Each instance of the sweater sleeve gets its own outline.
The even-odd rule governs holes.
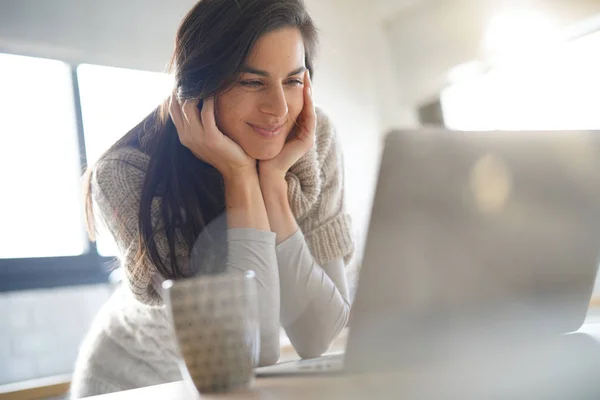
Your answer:
[[[280,289],[279,274],[275,249],[276,233],[247,228],[228,229],[227,234],[228,248],[227,265],[229,269],[244,271],[253,270],[255,274],[257,287],[257,298],[260,323],[260,350],[259,367],[276,363],[280,355],[280,326],[279,322],[280,312]]]
[[[281,323],[298,354],[303,358],[310,358],[319,356],[325,352],[331,343],[347,323],[349,316],[350,306],[343,259],[339,258],[328,262],[319,266],[311,254],[300,229],[294,235],[278,245],[276,249],[279,268],[281,301]]]
[[[101,159],[95,166],[92,177],[92,195],[95,214],[111,234],[119,250],[122,264],[128,285],[137,300],[148,305],[162,305],[162,298],[153,286],[153,281],[161,281],[158,272],[147,256],[139,254],[140,248],[138,222],[139,216],[139,208],[147,163],[147,156],[128,149],[118,149],[119,153],[107,158]],[[155,241],[159,255],[166,265],[170,264],[169,250],[165,233],[160,229],[161,223],[159,219],[161,199],[157,197],[152,200],[151,206],[152,224],[156,232]],[[179,263],[183,265],[189,257],[189,253],[180,234],[176,239],[176,254]]]
[[[317,119],[316,142],[314,148],[302,157],[287,173],[288,193],[291,208],[305,237],[306,243],[317,263],[323,265],[335,259],[342,258],[346,264],[351,260],[354,250],[354,245],[350,217],[345,211],[344,196],[344,168],[342,151],[333,125],[325,113],[317,108]]]
[[[320,266],[316,263],[309,250],[301,229],[281,244],[275,247],[275,233],[261,231],[254,229],[229,229],[227,234],[228,240],[228,268],[242,271],[253,270],[256,275],[257,291],[260,321],[260,355],[259,366],[269,365],[278,361],[280,350],[279,329],[281,323],[299,355],[304,358],[316,357],[323,354],[348,321],[350,306],[343,260],[339,258]]]

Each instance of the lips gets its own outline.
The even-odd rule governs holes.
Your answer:
[[[272,138],[280,134],[283,128],[283,125],[256,125],[248,123],[248,125],[252,127],[256,133],[257,133],[261,136],[267,138]]]

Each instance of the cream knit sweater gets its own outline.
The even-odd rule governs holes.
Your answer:
[[[98,315],[80,350],[73,379],[72,394],[73,398],[167,382],[180,379],[177,363],[179,359],[174,342],[174,336],[161,297],[155,288],[162,279],[154,267],[146,260],[134,267],[133,261],[138,249],[138,211],[142,186],[149,158],[139,150],[125,147],[106,154],[95,166],[92,181],[92,194],[96,213],[112,234],[119,248],[127,285],[117,290]],[[316,146],[291,168],[287,175],[290,204],[301,230],[292,240],[301,241],[300,247],[288,254],[298,254],[311,281],[322,281],[318,286],[313,285],[312,291],[321,291],[323,296],[312,296],[317,299],[334,298],[333,293],[347,303],[347,296],[341,288],[341,298],[335,264],[335,260],[349,260],[354,252],[349,217],[344,211],[342,157],[333,127],[324,113],[317,108]],[[277,266],[273,243],[269,245],[269,233],[265,233],[251,245],[265,246],[264,254]],[[159,252],[164,259],[168,258],[166,238],[158,236],[157,241]],[[179,241],[176,251],[184,262],[191,252]],[[152,205],[153,215],[159,216],[160,198],[155,198]],[[286,319],[285,312],[298,306],[286,306],[282,300],[282,321]],[[288,291],[295,290],[289,285],[293,278],[287,278]],[[301,246],[307,246],[308,262]],[[316,308],[315,304],[303,304],[305,308]],[[291,242],[283,247],[291,248],[296,245]],[[334,330],[345,321],[337,321]],[[282,281],[287,272],[281,274]]]

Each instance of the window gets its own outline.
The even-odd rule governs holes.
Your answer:
[[[77,67],[77,73],[82,111],[82,115],[88,165],[93,165],[108,148],[151,112],[162,101],[169,95],[173,85],[172,77],[166,74],[109,67],[84,64]],[[107,233],[101,231],[98,236],[97,244],[99,253],[104,256],[113,256],[117,254],[116,246]]]
[[[441,99],[445,122],[449,128],[463,130],[524,129],[600,129],[600,114],[597,110],[597,99],[600,89],[600,31],[571,42],[553,54],[526,64],[513,63],[454,84],[442,92]]]
[[[81,64],[77,69],[88,165],[93,165],[101,154],[106,150],[118,139],[150,113],[161,102],[169,95],[173,85],[173,78],[166,74],[85,64]]]
[[[97,247],[88,241],[85,231],[81,180],[82,166],[92,165],[108,147],[135,125],[168,96],[172,87],[172,78],[164,74],[91,65],[71,66],[60,61],[5,54],[0,54],[0,108],[3,112],[0,127],[0,182],[3,188],[0,213],[0,291],[106,282],[114,264],[115,247],[102,235]]]
[[[19,258],[71,256],[83,254],[87,249],[82,217],[82,204],[80,200],[80,172],[76,122],[69,66],[59,61],[0,54],[0,108],[2,112],[0,144],[0,183],[3,192],[0,210],[0,258]]]

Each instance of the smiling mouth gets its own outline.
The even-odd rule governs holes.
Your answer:
[[[282,125],[271,127],[263,127],[256,125],[255,125],[248,123],[248,125],[252,127],[256,133],[257,133],[261,136],[267,138],[272,138],[279,135],[280,134],[282,130],[284,125]]]

